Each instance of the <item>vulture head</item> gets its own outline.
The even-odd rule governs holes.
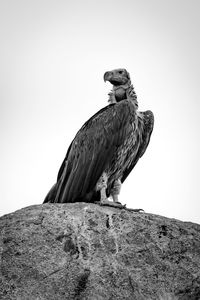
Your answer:
[[[130,80],[130,76],[126,69],[125,69],[119,68],[121,69],[117,69],[110,71],[106,72],[104,75],[104,80],[105,82],[108,81],[113,85],[117,87],[118,86],[127,84]]]

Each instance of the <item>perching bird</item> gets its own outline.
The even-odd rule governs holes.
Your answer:
[[[56,184],[51,189],[45,198],[44,203],[49,202],[63,203],[70,202],[99,202],[100,204],[111,203],[115,206],[122,205],[118,201],[118,196],[120,191],[121,185],[135,166],[139,159],[144,153],[148,145],[153,128],[154,118],[152,111],[138,112],[138,104],[136,95],[130,79],[129,73],[124,69],[117,69],[104,73],[104,81],[108,81],[114,86],[109,96],[109,100],[110,104],[99,111],[94,115],[81,127],[68,149],[67,153],[58,173]],[[109,201],[107,197],[112,197],[113,202]]]

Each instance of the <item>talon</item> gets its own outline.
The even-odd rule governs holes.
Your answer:
[[[142,209],[136,209],[126,208],[126,210],[136,212],[144,212],[144,210]]]
[[[100,204],[100,205],[104,205],[109,204],[107,205],[112,205],[113,202],[112,202],[107,199],[101,199]]]
[[[96,200],[95,204],[97,204],[101,206],[106,206],[113,207],[121,209],[126,209],[126,205],[124,205],[119,202],[115,202],[107,200],[103,200],[105,199],[102,200],[98,202]]]

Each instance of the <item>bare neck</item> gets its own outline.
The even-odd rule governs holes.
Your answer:
[[[109,94],[108,93],[109,97],[108,102],[112,103],[116,103],[119,101],[127,99],[128,100],[132,102],[137,110],[138,108],[137,96],[134,90],[133,84],[132,86],[130,79],[127,83],[119,86],[113,86],[113,88]]]

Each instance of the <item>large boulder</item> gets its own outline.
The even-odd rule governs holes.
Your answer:
[[[21,300],[42,299],[87,299],[91,300],[134,299],[138,300],[155,299],[178,299],[183,300],[200,299],[200,225],[180,221],[146,213],[137,213],[118,208],[104,207],[87,203],[75,203],[73,204],[50,204],[31,206],[0,218],[0,299],[17,299]]]

